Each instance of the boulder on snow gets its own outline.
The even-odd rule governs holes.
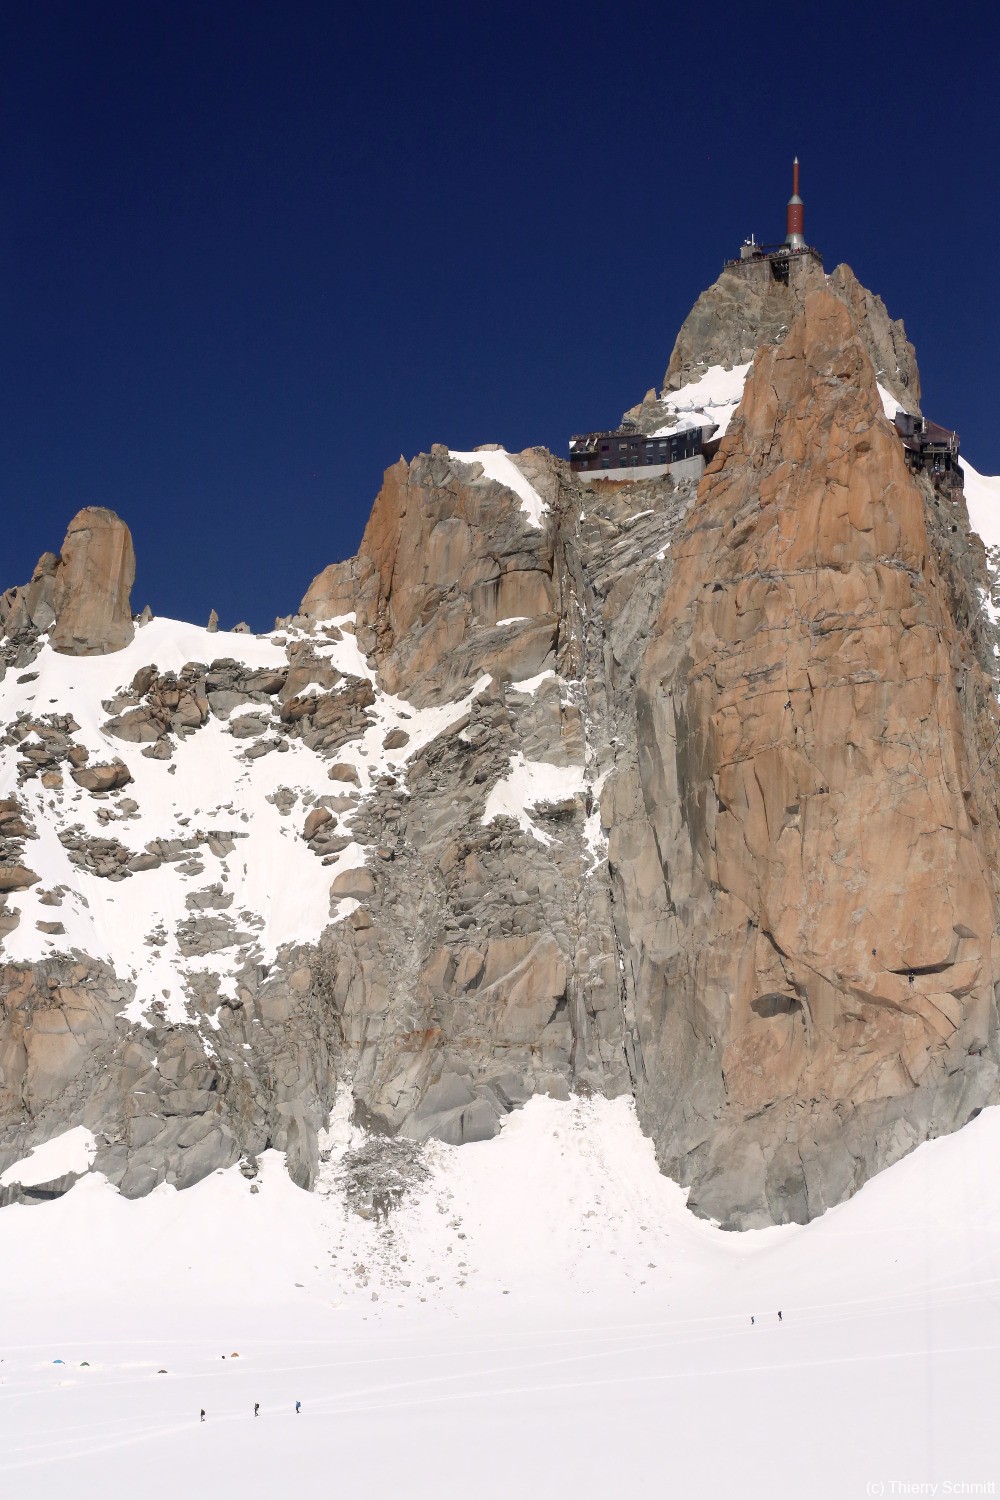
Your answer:
[[[132,782],[133,778],[129,769],[121,760],[107,764],[83,767],[70,771],[74,781],[85,790],[102,793],[118,789]]]

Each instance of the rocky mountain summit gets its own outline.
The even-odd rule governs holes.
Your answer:
[[[770,261],[728,264],[714,284],[700,295],[678,334],[660,394],[651,389],[642,402],[624,415],[642,431],[651,432],[676,423],[675,393],[701,380],[708,370],[718,366],[725,370],[746,365],[762,345],[781,342],[802,312],[809,293],[823,289],[836,295],[848,309],[880,383],[904,410],[920,414],[920,383],[915,351],[907,338],[902,321],[891,319],[881,298],[864,289],[849,266],[842,264],[827,276],[818,261],[809,256],[790,261],[786,281],[774,278]]]
[[[584,481],[545,450],[454,452],[440,446],[388,471],[356,558],[323,568],[294,613],[263,637],[131,616],[132,549],[126,526],[108,511],[81,511],[62,546],[0,604],[0,1171],[61,1131],[84,1125],[95,1137],[94,1165],[131,1197],[241,1161],[248,1176],[265,1147],[284,1149],[295,1181],[310,1187],[337,1085],[350,1086],[357,1121],[388,1138],[461,1142],[489,1138],[532,1093],[632,1093],[663,1168],[690,1188],[690,1206],[735,1229],[814,1217],[928,1136],[956,1129],[998,1095],[998,807],[990,758],[997,741],[996,646],[985,551],[964,507],[909,470],[886,403],[919,410],[919,374],[903,329],[843,266],[828,277],[804,260],[784,286],[759,267],[726,270],[683,324],[664,385],[633,413],[648,432],[729,382],[723,442],[701,480]],[[0,1188],[0,1200],[33,1200],[65,1190],[70,1179]]]

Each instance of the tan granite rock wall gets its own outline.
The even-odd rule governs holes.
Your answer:
[[[135,557],[129,528],[111,511],[100,507],[87,507],[72,519],[63,544],[55,582],[55,622],[51,641],[56,650],[69,655],[101,655],[122,649],[133,637],[130,597],[135,575]]]
[[[673,551],[673,573],[637,684],[639,787],[619,786],[611,814],[611,854],[629,910],[647,1112],[666,1156],[728,1157],[727,1174],[748,1140],[769,1142],[744,1181],[738,1213],[781,1214],[768,1199],[768,1162],[784,1141],[837,1133],[836,1117],[939,1081],[964,1053],[985,1047],[994,1015],[997,830],[995,816],[982,823],[964,792],[974,772],[977,746],[995,726],[968,722],[969,677],[983,677],[956,627],[925,520],[925,498],[881,409],[872,364],[845,303],[823,288],[806,295],[802,314],[783,343],[758,353],[741,407]],[[728,1175],[714,1196],[709,1166],[688,1163],[710,1211],[732,1212],[740,1196]],[[838,1188],[817,1171],[813,1198]]]

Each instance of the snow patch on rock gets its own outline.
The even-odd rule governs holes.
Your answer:
[[[650,436],[675,435],[681,431],[717,424],[716,438],[723,436],[741,400],[751,362],[727,369],[721,366],[712,366],[699,379],[663,396],[663,408],[677,417],[677,421],[657,429]]]
[[[87,1173],[96,1153],[96,1141],[91,1131],[79,1125],[34,1148],[26,1157],[8,1167],[0,1176],[0,1187],[7,1187],[13,1184],[30,1187],[51,1182],[68,1175]]]
[[[519,497],[522,510],[532,528],[542,529],[543,519],[549,508],[518,466],[514,457],[501,448],[487,448],[470,452],[449,451],[450,457],[466,464],[480,464],[483,470],[483,477],[501,484]]]
[[[555,804],[577,796],[582,790],[584,782],[584,768],[577,766],[559,766],[547,762],[527,761],[522,751],[511,759],[509,774],[495,784],[487,799],[482,819],[484,825],[501,816],[511,817],[523,831],[547,846],[552,844],[552,838],[537,826],[531,815],[531,808]]]

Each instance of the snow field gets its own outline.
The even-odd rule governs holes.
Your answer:
[[[517,752],[511,761],[511,768],[507,776],[496,783],[486,801],[482,823],[487,824],[499,816],[507,816],[516,821],[521,829],[545,845],[551,845],[554,840],[532,821],[531,809],[540,804],[557,803],[576,796],[584,787],[584,770],[582,766],[558,766],[552,763],[526,760],[522,752]]]
[[[130,1203],[93,1175],[52,1205],[8,1208],[0,1218],[0,1271],[6,1291],[0,1358],[0,1484],[18,1497],[213,1494],[261,1498],[321,1487],[360,1497],[590,1496],[697,1493],[746,1497],[864,1495],[872,1482],[997,1481],[993,1371],[1000,1342],[1000,1110],[987,1110],[960,1133],[925,1145],[812,1225],[729,1236],[686,1212],[683,1191],[660,1175],[629,1100],[534,1100],[510,1117],[497,1140],[463,1147],[427,1146],[431,1175],[383,1225],[350,1214],[336,1185],[345,1154],[362,1139],[340,1104],[325,1145],[330,1155],[316,1194],[294,1188],[273,1152],[263,1160],[256,1194],[235,1168],[180,1194],[168,1187]]]
[[[971,524],[988,549],[1000,546],[1000,476],[982,476],[963,458],[959,459],[965,478],[965,496]]]
[[[35,1148],[22,1161],[14,1163],[0,1175],[0,1187],[16,1183],[26,1187],[52,1182],[67,1174],[82,1174],[89,1171],[96,1152],[96,1141],[91,1131],[82,1126],[77,1126]]]

